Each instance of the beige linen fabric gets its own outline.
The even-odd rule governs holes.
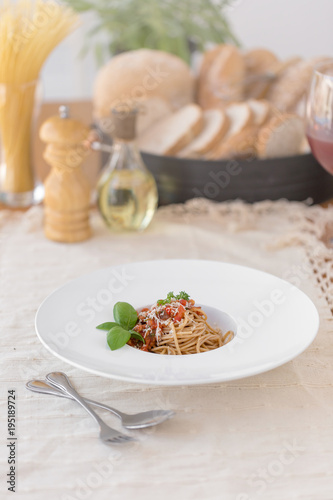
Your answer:
[[[1,384],[0,498],[14,498],[18,500],[71,500],[76,499],[113,500],[173,499],[244,500],[271,499],[333,500],[333,390],[332,284],[332,253],[321,240],[328,221],[333,220],[333,210],[282,201],[261,203],[251,206],[238,202],[216,204],[200,199],[183,205],[167,207],[159,210],[151,226],[144,233],[116,235],[109,233],[96,213],[92,214],[93,239],[79,244],[58,244],[45,239],[42,229],[42,207],[32,208],[27,213],[0,211],[0,277]],[[291,281],[309,295],[319,310],[321,321],[320,331],[314,343],[298,358],[275,370],[243,380],[195,387],[161,388],[116,381],[89,374],[55,358],[39,343],[34,330],[34,316],[41,301],[58,286],[85,273],[108,266],[136,261],[162,258],[186,258],[209,259],[243,264],[267,271]],[[128,413],[155,408],[173,408],[177,413],[176,417],[157,428],[135,432],[139,442],[117,447],[107,447],[97,440],[96,426],[87,414],[73,402],[27,392],[23,384],[31,378],[40,378],[53,369],[65,371],[82,394],[111,404]],[[18,474],[16,495],[7,491],[6,407],[7,390],[16,388],[17,398]],[[103,412],[103,416],[112,425],[119,428],[119,420]]]

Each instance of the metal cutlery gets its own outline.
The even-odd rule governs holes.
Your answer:
[[[70,382],[68,378],[64,373],[60,372],[54,372],[47,375],[47,379],[51,384],[70,396],[71,398],[75,400],[86,410],[99,426],[100,430],[99,438],[106,444],[115,444],[127,442],[136,440],[130,436],[124,434],[110,427],[97,415],[77,392],[73,387]]]
[[[174,412],[170,410],[154,410],[132,414],[126,414],[109,406],[87,398],[83,398],[86,403],[109,411],[121,419],[122,426],[131,430],[136,429],[145,428],[157,425],[173,417],[174,416]],[[73,399],[69,394],[62,391],[59,388],[52,385],[47,381],[37,380],[31,380],[26,384],[26,388],[34,392],[53,395],[69,399]]]

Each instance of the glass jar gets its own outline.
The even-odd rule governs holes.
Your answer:
[[[32,156],[32,138],[41,104],[41,86],[39,80],[20,84],[0,83],[0,202],[13,207],[25,207],[41,201],[43,197],[43,188],[35,179]]]

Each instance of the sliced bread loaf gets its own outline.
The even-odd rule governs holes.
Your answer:
[[[200,107],[195,104],[188,104],[179,110],[158,121],[150,127],[141,135],[137,138],[137,144],[140,150],[159,155],[173,155],[188,145],[201,131],[203,127],[203,113]]]
[[[229,120],[225,113],[221,110],[206,110],[203,114],[204,125],[200,134],[183,149],[177,155],[181,157],[197,157],[203,155],[214,147],[223,137],[227,131],[229,126]]]
[[[264,100],[260,100],[250,99],[247,102],[253,114],[253,123],[258,126],[260,126],[264,124],[268,117],[270,112],[271,106],[269,102]]]
[[[229,138],[229,140],[221,143],[219,148],[215,152],[215,159],[243,158],[252,158],[256,156],[256,145],[258,133],[258,126],[254,125],[250,125],[239,133]]]
[[[230,125],[226,135],[224,139],[227,140],[231,137],[239,133],[252,123],[253,118],[253,114],[249,105],[245,101],[244,102],[231,104],[226,108],[226,114],[229,119]]]
[[[252,124],[253,118],[253,114],[249,106],[246,102],[242,102],[238,103],[231,104],[227,107],[225,111],[226,115],[229,120],[229,126],[228,130],[222,140],[207,154],[207,158],[216,159],[221,157],[221,151],[228,147],[228,143],[231,139],[234,143],[235,138],[243,131]]]

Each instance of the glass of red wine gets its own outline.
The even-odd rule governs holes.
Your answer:
[[[306,131],[308,140],[313,154],[317,160],[329,173],[333,175],[333,59],[326,59],[316,66],[314,70],[310,89],[307,104],[307,127]]]

